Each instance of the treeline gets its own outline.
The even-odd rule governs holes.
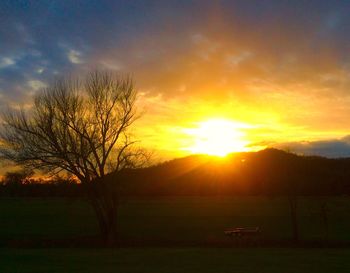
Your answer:
[[[24,171],[13,171],[5,174],[3,178],[0,182],[0,196],[7,197],[82,197],[82,192],[81,185],[77,183],[74,179],[70,178],[64,178],[57,176],[48,179],[36,178],[31,177],[31,174]]]
[[[259,152],[233,154],[222,159],[208,156],[196,155],[174,160],[143,169],[125,170],[117,174],[110,174],[107,179],[121,189],[121,194],[128,196],[153,196],[176,195],[301,195],[345,195],[350,194],[350,158],[330,159],[321,157],[301,156],[274,149],[267,149]],[[12,178],[12,182],[3,180],[1,187],[1,195],[36,196],[82,196],[82,187],[72,179],[68,180],[58,178],[42,181],[27,178],[17,179]]]

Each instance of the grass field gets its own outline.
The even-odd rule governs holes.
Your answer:
[[[287,240],[291,237],[291,233],[288,202],[283,198],[270,199],[262,197],[175,197],[167,198],[158,198],[133,199],[123,202],[120,211],[120,227],[121,237],[126,240],[140,240],[146,242],[200,242],[204,243],[219,242],[226,242],[231,239],[224,236],[223,231],[226,227],[237,226],[258,226],[262,229],[261,238],[268,240]],[[87,204],[78,200],[56,199],[28,199],[4,198],[0,201],[0,242],[15,240],[48,239],[64,239],[77,237],[92,236],[98,234],[97,226],[92,212]],[[320,216],[320,198],[301,198],[299,205],[299,215],[301,235],[302,240],[323,240],[325,235],[325,229]],[[329,198],[328,203],[329,225],[329,239],[335,241],[350,242],[350,199],[345,198]]]
[[[167,273],[188,272],[239,273],[281,273],[302,273],[307,272],[328,273],[335,272],[344,273],[350,271],[350,250],[338,249],[265,249],[255,248],[241,249],[237,248],[229,249],[165,248],[137,248],[133,249],[9,249],[0,249],[0,272],[5,273],[87,273],[104,273],[111,272],[136,273],[150,272]]]
[[[179,197],[177,198],[150,198],[126,200],[120,208],[120,228],[122,238],[127,241],[141,241],[146,243],[143,247],[103,248],[52,248],[25,248],[12,242],[24,240],[68,240],[72,238],[95,236],[98,232],[93,214],[88,205],[79,200],[59,199],[41,199],[7,198],[0,199],[0,273],[31,273],[49,272],[58,273],[121,272],[126,273],[141,272],[202,272],[272,273],[335,272],[350,272],[350,248],[275,248],[249,247],[219,248],[214,245],[232,241],[223,235],[223,229],[232,226],[258,226],[262,228],[261,239],[288,240],[291,235],[288,205],[284,198],[242,197],[238,198],[218,197]],[[302,240],[323,240],[325,234],[320,215],[320,198],[301,198],[299,205],[299,217]],[[328,198],[328,207],[330,227],[330,240],[350,243],[350,201],[345,198]],[[197,243],[215,243],[210,247],[188,247]],[[160,243],[169,245],[165,248],[160,248]],[[177,245],[179,241],[183,246]]]

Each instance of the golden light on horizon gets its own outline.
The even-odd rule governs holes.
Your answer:
[[[184,130],[185,133],[192,138],[192,144],[184,149],[194,154],[205,154],[223,157],[230,153],[235,152],[240,152],[250,150],[246,147],[249,142],[245,138],[245,133],[241,129],[248,126],[243,124],[237,123],[233,121],[225,119],[210,119],[205,121],[199,122],[197,123],[197,127],[189,129]]]

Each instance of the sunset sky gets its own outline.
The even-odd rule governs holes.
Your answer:
[[[0,106],[23,104],[29,108],[32,96],[60,75],[75,74],[80,75],[94,69],[106,69],[133,75],[139,94],[139,109],[145,114],[137,123],[134,132],[144,146],[153,149],[159,158],[173,158],[203,151],[200,145],[207,145],[205,138],[218,126],[225,128],[216,130],[234,143],[227,149],[234,151],[257,150],[269,146],[287,149],[300,153],[333,156],[350,156],[350,76],[350,1],[323,1],[319,0],[291,1],[282,0],[270,1],[113,1],[18,1],[2,0],[0,4]],[[211,135],[214,140],[221,140],[219,135]]]

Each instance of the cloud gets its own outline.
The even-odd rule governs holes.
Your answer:
[[[8,66],[14,65],[15,63],[14,59],[7,57],[2,57],[4,58],[0,59],[0,69],[3,68],[7,67]]]
[[[311,155],[318,155],[332,158],[345,157],[350,157],[350,136],[347,136],[340,139],[328,140],[316,141],[312,141],[294,142],[274,144],[270,145],[271,146],[277,148],[288,150],[294,152],[298,154]]]
[[[55,77],[72,73],[83,73],[87,70],[101,67],[124,73],[132,73],[139,90],[151,98],[161,96],[161,101],[155,105],[150,104],[151,112],[157,112],[152,119],[153,124],[160,122],[165,115],[169,125],[190,117],[199,119],[209,115],[223,115],[241,121],[279,127],[276,132],[262,133],[259,140],[275,140],[273,134],[282,136],[289,141],[298,141],[297,137],[305,139],[336,138],[349,132],[350,100],[350,59],[349,54],[350,34],[350,3],[343,1],[309,0],[296,3],[289,1],[181,1],[114,1],[78,0],[74,1],[32,1],[24,5],[20,2],[0,1],[1,26],[0,31],[0,104],[28,102],[35,91],[52,81]]]
[[[105,69],[113,70],[117,71],[122,70],[123,66],[122,64],[115,60],[114,61],[102,60],[100,63],[101,66],[107,68]]]
[[[37,80],[29,80],[28,83],[28,85],[32,90],[37,91],[41,89],[42,89],[47,86],[44,82]]]
[[[229,66],[234,67],[238,66],[240,63],[251,57],[252,57],[253,54],[251,52],[247,51],[243,51],[237,55],[229,55],[227,58],[227,64],[228,62]]]
[[[83,61],[81,57],[82,53],[76,50],[71,50],[73,49],[69,50],[68,54],[67,54],[69,61],[73,63],[74,64],[79,64],[83,63]]]

